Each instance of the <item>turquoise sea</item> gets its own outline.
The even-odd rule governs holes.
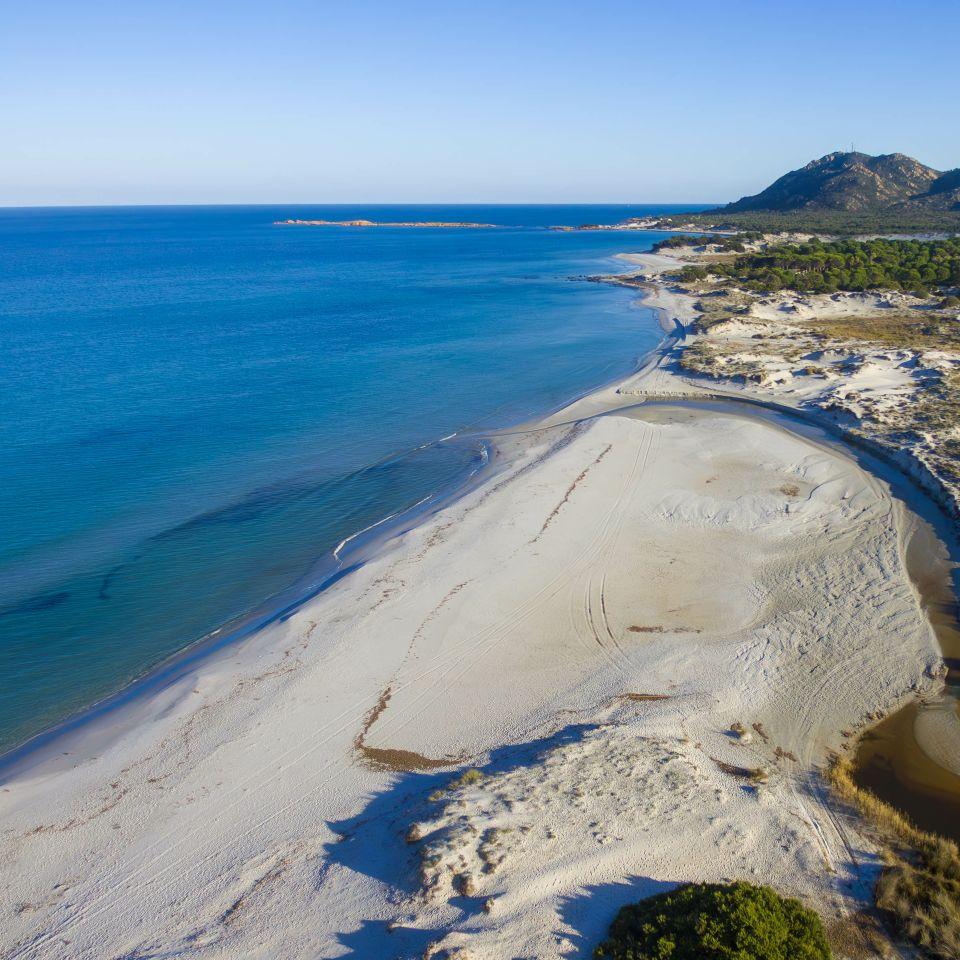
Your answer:
[[[177,652],[218,630],[221,637],[319,588],[334,569],[332,550],[344,539],[431,496],[452,493],[481,464],[485,450],[476,433],[528,419],[629,370],[661,337],[653,317],[628,290],[584,282],[582,275],[625,269],[613,254],[648,249],[660,233],[550,232],[549,224],[608,223],[673,207],[620,206],[72,208],[0,210],[0,744],[5,751],[120,689]],[[287,218],[477,221],[504,225],[492,230],[280,227],[272,221]]]

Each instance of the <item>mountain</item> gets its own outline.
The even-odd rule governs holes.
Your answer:
[[[910,209],[922,208],[944,210],[960,211],[960,168],[945,172],[936,180],[931,185],[927,193],[910,199]]]
[[[799,211],[899,211],[960,210],[960,169],[943,173],[900,153],[875,156],[857,152],[836,152],[827,155],[781,177],[759,194],[743,198],[720,209],[726,213],[751,211],[776,212]]]

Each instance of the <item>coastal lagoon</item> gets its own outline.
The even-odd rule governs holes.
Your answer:
[[[0,750],[6,750],[115,691],[187,646],[216,633],[223,635],[317,589],[338,566],[332,552],[345,538],[440,493],[454,491],[484,463],[478,432],[538,415],[628,371],[662,336],[653,316],[626,290],[586,283],[582,276],[625,269],[612,255],[650,247],[662,234],[548,230],[549,225],[610,222],[677,209],[655,206],[262,207],[11,209],[0,212],[0,401],[3,456],[0,466]],[[457,220],[500,224],[494,229],[297,228],[273,225],[286,219]]]

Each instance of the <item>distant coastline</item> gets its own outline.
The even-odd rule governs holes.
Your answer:
[[[350,227],[373,228],[377,227],[398,228],[460,229],[492,229],[503,228],[503,224],[463,221],[378,221],[360,218],[347,220],[303,219],[290,218],[273,221],[273,226],[295,226]],[[547,229],[560,232],[595,231],[640,231],[659,230],[663,232],[688,232],[702,230],[697,224],[665,222],[659,217],[626,218],[618,223],[587,223],[576,225],[563,224],[549,225]],[[714,228],[711,232],[730,232]]]
[[[340,221],[322,220],[287,219],[274,222],[274,225],[285,226],[324,226],[369,227],[405,227],[428,228],[468,228],[483,229],[496,228],[496,224],[486,223],[433,221],[391,222],[381,222],[362,219]]]
[[[306,219],[289,218],[272,222],[274,226],[300,226],[351,227],[373,228],[377,227],[400,228],[460,229],[495,229],[504,225],[500,224],[465,221],[378,221],[361,218],[346,220]],[[662,218],[655,217],[627,218],[617,223],[586,223],[578,225],[567,225],[561,224],[548,226],[549,230],[563,232],[588,231],[637,231],[660,230],[664,232],[681,232],[699,229],[695,224],[673,224],[661,225]]]

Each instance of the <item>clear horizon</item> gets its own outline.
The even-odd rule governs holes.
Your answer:
[[[781,175],[833,150],[852,147],[871,154],[902,152],[942,171],[960,166],[960,133],[950,121],[960,90],[953,64],[960,7],[945,0],[929,0],[912,9],[906,42],[903,5],[892,1],[771,5],[748,0],[721,6],[698,0],[677,9],[651,3],[600,0],[587,17],[579,3],[492,2],[481,7],[425,0],[397,4],[360,0],[348,6],[279,0],[268,9],[260,3],[105,2],[89,7],[54,0],[6,10],[0,76],[10,95],[2,107],[7,146],[0,158],[0,205],[8,207],[130,205],[261,205],[722,203],[759,191]]]

